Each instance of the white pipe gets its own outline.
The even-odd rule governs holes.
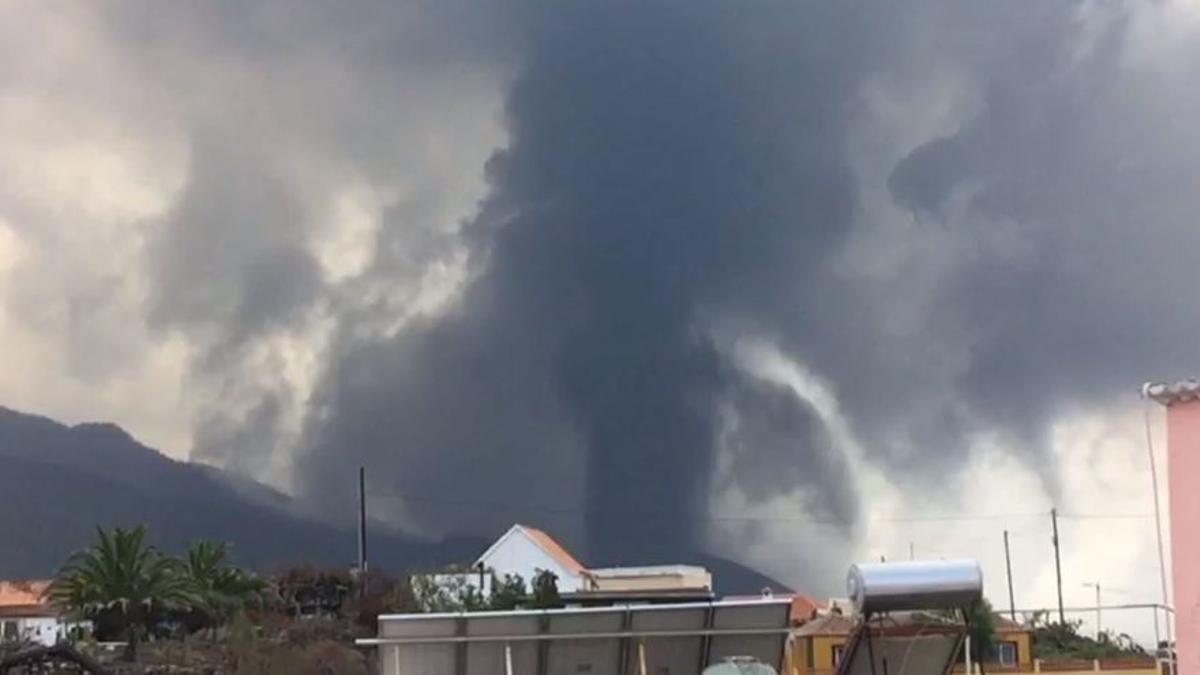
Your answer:
[[[965,638],[965,651],[966,649],[965,670],[968,675],[973,675],[971,652],[971,637],[969,631]]]
[[[505,675],[514,675],[513,670],[511,643],[505,643]]]
[[[1162,602],[1165,607],[1170,605],[1163,539],[1160,500],[1155,457],[1149,412],[1151,382],[1146,382],[1143,386],[1141,392],[1143,400],[1143,414],[1147,448],[1152,484],[1156,530],[1157,549],[1160,572],[1160,579]],[[1173,632],[1172,621],[1170,613],[1164,613],[1167,650],[1171,675],[1175,675],[1176,671],[1175,660],[1172,656]],[[1157,643],[1155,649],[1156,653],[1158,649]]]

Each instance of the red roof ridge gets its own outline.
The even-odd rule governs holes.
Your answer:
[[[534,527],[518,524],[521,529],[539,546],[566,568],[575,574],[583,574],[587,568],[581,563],[564,547],[558,541],[542,530]]]
[[[26,607],[43,605],[47,602],[45,596],[51,582],[47,580],[22,580],[18,581],[0,580],[0,607]]]

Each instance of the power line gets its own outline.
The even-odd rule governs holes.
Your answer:
[[[374,501],[395,501],[427,503],[492,510],[502,509],[512,511],[538,512],[551,515],[576,517],[587,515],[588,511],[580,507],[563,507],[507,502],[488,501],[410,494],[391,493],[382,495],[376,494],[369,498]],[[942,514],[903,516],[888,516],[868,518],[862,522],[879,523],[921,523],[972,522],[1042,518],[1046,517],[1047,511],[982,514]],[[816,518],[809,516],[761,516],[741,514],[692,514],[680,516],[688,520],[708,522],[785,523],[846,527],[855,523],[835,518]],[[1073,520],[1102,520],[1151,518],[1152,514],[1115,513],[1111,514],[1060,514],[1058,518]],[[615,513],[628,513],[631,517],[648,513],[644,511],[616,509]]]
[[[1116,514],[1076,514],[1058,513],[1060,519],[1075,520],[1113,520],[1124,519],[1131,520],[1150,519],[1155,518],[1153,514],[1140,513]]]

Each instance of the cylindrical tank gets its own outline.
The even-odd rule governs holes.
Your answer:
[[[960,608],[968,606],[982,597],[982,571],[978,562],[971,560],[950,560],[946,561],[911,561],[887,563],[865,563],[852,565],[849,571],[847,585],[848,594],[858,613],[865,614],[893,611]]]

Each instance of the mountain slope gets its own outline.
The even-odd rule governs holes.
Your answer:
[[[213,467],[174,460],[142,444],[118,427],[110,424],[63,425],[52,420],[0,407],[0,578],[29,578],[50,576],[68,555],[93,541],[96,527],[147,525],[154,543],[167,551],[182,551],[191,539],[205,538],[232,543],[238,562],[266,571],[303,562],[342,566],[352,565],[356,550],[356,535],[347,513],[347,528],[338,528],[297,515],[290,497],[266,486]],[[489,543],[481,539],[461,537],[432,542],[401,536],[373,522],[370,541],[373,567],[394,572],[474,559]],[[718,593],[753,593],[767,586],[781,590],[784,585],[740,564],[697,551],[662,551],[663,561],[623,560],[620,551],[611,551],[612,563],[685,562],[706,565],[713,573]]]
[[[268,488],[205,466],[176,461],[140,444],[118,427],[106,424],[86,424],[69,427],[53,421],[0,407],[0,578],[39,577],[51,574],[67,555],[93,540],[95,526],[147,524],[154,542],[166,550],[181,551],[191,539],[203,537],[232,543],[239,562],[262,569],[303,562],[330,565],[351,565],[356,551],[354,527],[337,528],[290,513],[288,497]],[[472,559],[484,547],[482,540],[459,538],[427,543],[373,527],[371,537],[372,558],[376,565],[395,570]]]

